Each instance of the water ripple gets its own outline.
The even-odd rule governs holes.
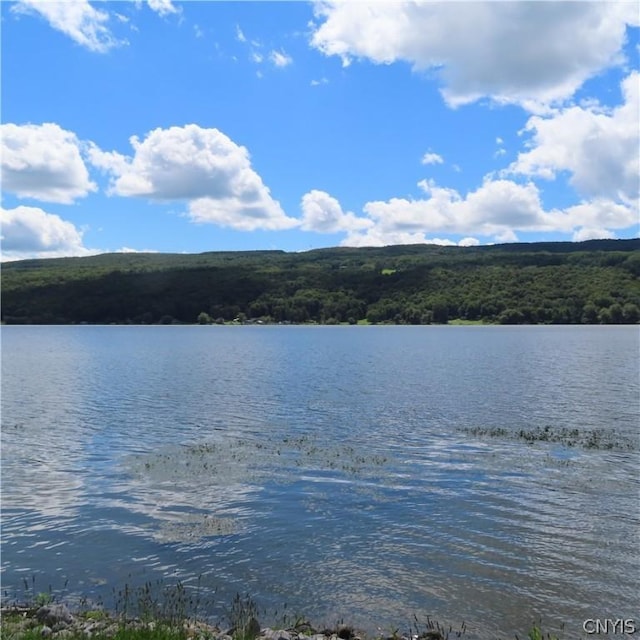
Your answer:
[[[638,450],[590,450],[547,442],[525,443],[512,435],[524,429],[604,429],[638,442],[637,334],[622,327],[597,330],[533,327],[518,331],[426,327],[415,331],[386,327],[357,330],[310,328],[248,328],[202,332],[199,328],[83,327],[4,327],[2,369],[2,586],[19,591],[24,577],[36,574],[49,585],[74,580],[79,590],[106,597],[113,588],[155,576],[192,582],[201,575],[206,588],[224,595],[249,591],[267,608],[288,605],[329,624],[343,616],[371,631],[425,614],[470,625],[469,638],[522,633],[537,616],[578,629],[582,619],[606,610],[631,615],[638,587]],[[482,429],[507,435],[482,438]]]

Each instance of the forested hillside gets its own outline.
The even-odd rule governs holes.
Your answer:
[[[91,257],[17,261],[2,265],[2,321],[6,323],[201,323],[231,321],[313,323],[361,322],[411,324],[443,323],[459,320],[512,324],[531,323],[636,323],[640,320],[640,239],[498,245],[478,247],[445,247],[429,245],[396,246],[380,248],[331,248],[291,254],[279,251],[216,252],[193,255],[173,254],[105,254]]]

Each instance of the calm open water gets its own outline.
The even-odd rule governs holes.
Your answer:
[[[640,591],[639,336],[638,327],[20,327],[2,327],[2,588],[9,596],[24,593],[24,578],[40,592],[48,588],[110,601],[111,589],[157,579],[194,585],[228,605],[236,592],[251,594],[262,608],[302,613],[320,626],[344,619],[367,631],[405,629],[415,616],[468,625],[467,637],[522,637],[540,616],[548,629],[563,623],[570,638],[580,637],[584,618],[633,618],[640,623],[637,595]],[[517,434],[546,429],[563,442],[527,442]]]

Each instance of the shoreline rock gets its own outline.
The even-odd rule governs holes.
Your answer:
[[[190,640],[367,640],[368,636],[347,625],[341,625],[337,628],[317,630],[307,621],[297,622],[295,626],[283,628],[262,627],[256,618],[251,618],[241,625],[224,630],[201,620],[186,618],[178,622],[158,620],[143,620],[137,617],[127,617],[100,609],[83,612],[72,612],[64,603],[51,603],[41,606],[8,606],[0,608],[0,628],[3,637],[15,639],[37,631],[42,638],[65,639],[81,637],[90,638],[97,636],[110,639],[123,629],[145,629],[152,631],[161,628],[172,628]],[[377,636],[375,640],[447,640],[449,634],[437,624],[429,622],[431,627],[419,634],[401,635],[397,632],[390,636]],[[464,633],[463,629],[454,636],[459,637]]]

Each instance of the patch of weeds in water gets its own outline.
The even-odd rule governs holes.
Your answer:
[[[482,437],[507,437],[511,434],[506,428],[498,427],[470,427],[466,428],[462,428],[461,430],[466,433],[470,435]]]
[[[207,537],[228,535],[234,532],[237,526],[235,521],[230,518],[221,518],[207,514],[193,514],[187,513],[182,516],[180,520],[173,520],[160,523],[158,530],[154,532],[154,536],[158,541],[166,543],[185,542],[195,542]]]
[[[249,594],[242,595],[237,593],[233,600],[227,615],[231,628],[230,633],[235,640],[253,640],[260,634],[260,625],[258,621],[258,607],[256,603]]]
[[[64,598],[67,592],[68,582],[68,578],[64,583],[60,594],[54,594],[51,584],[48,586],[46,591],[39,590],[40,586],[36,586],[37,580],[36,574],[32,574],[30,579],[25,577],[22,578],[22,592],[14,591],[11,595],[6,589],[2,592],[1,603],[3,607],[14,605],[20,605],[24,607],[36,608],[56,602],[58,597]]]
[[[533,444],[537,442],[557,443],[570,447],[578,447],[591,450],[605,450],[628,451],[635,449],[634,443],[630,440],[612,430],[600,428],[586,429],[559,427],[555,428],[550,425],[528,429],[511,430],[501,427],[472,427],[460,429],[465,433],[479,437],[514,439],[521,440],[528,444]]]
[[[39,607],[44,606],[53,602],[54,598],[51,592],[41,592],[35,595],[34,601],[34,605]]]
[[[553,634],[549,631],[545,632],[542,629],[542,622],[536,624],[534,623],[527,635],[527,640],[560,640],[560,636]],[[515,640],[521,640],[517,634],[515,636]],[[561,627],[561,633],[564,627],[563,624]]]
[[[123,588],[118,590],[113,589],[114,603],[114,611],[124,619],[137,617],[144,621],[154,621],[169,625],[174,625],[189,619],[196,620],[203,605],[213,607],[215,592],[203,602],[200,576],[194,589],[187,589],[180,580],[175,584],[167,584],[161,579],[154,581],[147,581],[144,585],[135,587],[125,584]]]
[[[315,434],[303,433],[276,438],[249,436],[244,438],[233,435],[214,442],[196,442],[174,446],[142,456],[133,456],[128,460],[127,467],[135,482],[142,480],[142,490],[148,491],[159,483],[172,482],[185,491],[193,487],[194,481],[200,488],[209,485],[226,485],[231,482],[246,483],[260,483],[262,476],[287,478],[287,470],[283,467],[319,470],[330,470],[350,476],[373,475],[388,461],[383,453],[371,454],[363,447],[325,442]]]
[[[463,622],[457,630],[452,625],[446,626],[437,621],[432,619],[428,614],[425,621],[420,621],[414,613],[413,623],[410,627],[410,632],[409,636],[414,640],[448,640],[451,638],[461,638],[466,632],[466,624]]]

